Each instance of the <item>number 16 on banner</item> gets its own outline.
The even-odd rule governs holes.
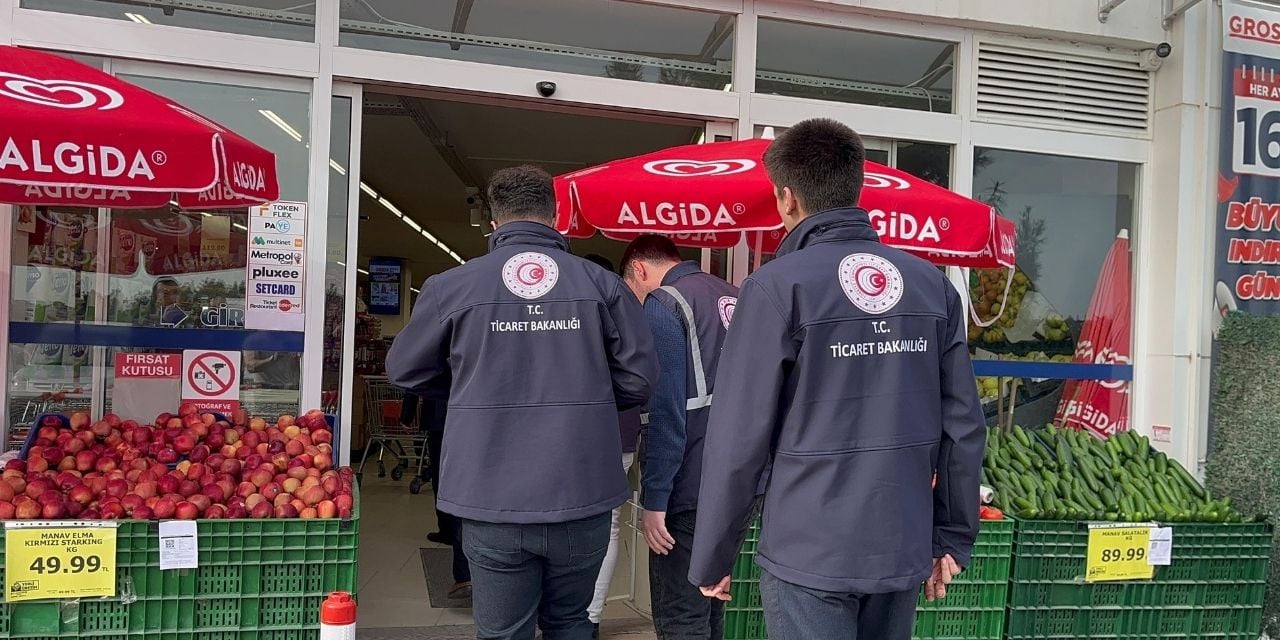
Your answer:
[[[1233,172],[1241,174],[1248,174],[1276,177],[1280,176],[1280,74],[1272,69],[1254,67],[1232,68],[1234,103],[1234,130],[1232,142]]]

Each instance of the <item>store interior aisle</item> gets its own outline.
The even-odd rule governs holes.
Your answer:
[[[358,587],[359,599],[358,640],[398,640],[474,638],[470,609],[434,608],[430,604],[420,549],[438,546],[426,540],[426,534],[437,529],[428,486],[420,495],[411,495],[407,489],[407,478],[395,483],[389,478],[377,478],[376,464],[370,463],[361,488],[361,521]],[[622,640],[648,640],[654,638],[652,624],[622,602],[612,602],[607,607],[601,637]]]

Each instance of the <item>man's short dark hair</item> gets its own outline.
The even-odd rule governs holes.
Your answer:
[[[807,215],[838,208],[857,206],[864,179],[865,150],[860,136],[846,125],[830,119],[809,119],[787,129],[774,140],[764,154],[764,163],[771,182],[779,192],[785,187],[789,187]]]
[[[607,258],[598,254],[593,253],[583,256],[586,260],[590,261],[598,265],[612,273],[615,269],[613,263]]]
[[[677,247],[668,236],[657,234],[644,234],[633,240],[625,250],[622,259],[622,277],[627,278],[634,276],[634,268],[631,264],[637,260],[654,263],[680,262],[682,258]]]
[[[491,178],[487,188],[487,201],[494,221],[499,225],[514,221],[524,220],[544,223],[550,226],[554,224],[556,213],[556,204],[552,177],[542,169],[529,165],[500,169]]]

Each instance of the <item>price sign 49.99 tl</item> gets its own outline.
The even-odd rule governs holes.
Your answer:
[[[116,595],[117,577],[116,565],[117,529],[115,522],[9,522],[5,528],[5,595],[8,602],[37,600],[111,597]]]

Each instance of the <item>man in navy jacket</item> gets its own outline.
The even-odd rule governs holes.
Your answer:
[[[428,396],[448,397],[438,507],[462,519],[462,542],[472,573],[474,614],[478,638],[533,640],[536,625],[549,640],[588,640],[594,631],[586,613],[609,541],[610,513],[631,494],[620,463],[619,411],[642,405],[650,395],[657,367],[642,308],[616,275],[569,253],[566,239],[554,230],[555,199],[551,176],[533,166],[498,170],[486,192],[495,224],[489,254],[426,280],[409,323],[396,339],[387,357],[387,375],[399,386]]]
[[[829,638],[907,640],[911,636],[916,599],[923,582],[929,596],[945,595],[946,584],[967,564],[978,529],[979,475],[986,432],[966,342],[964,309],[958,294],[941,272],[927,262],[881,244],[866,211],[856,208],[863,180],[864,150],[859,136],[847,127],[830,120],[807,120],[787,130],[769,147],[764,159],[788,234],[774,259],[744,281],[733,323],[726,339],[706,441],[697,530],[689,579],[711,597],[729,599],[729,576],[739,549],[735,533],[771,460],[757,560],[764,570],[760,583],[769,635],[772,640],[823,640]]]

